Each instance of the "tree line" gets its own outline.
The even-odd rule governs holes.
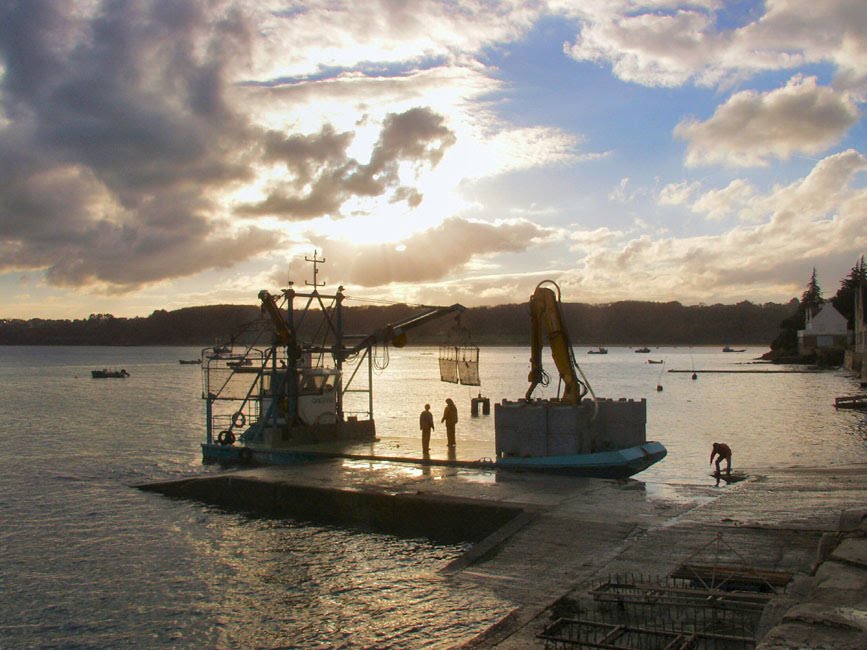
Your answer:
[[[802,307],[802,303],[794,299],[786,304],[771,303],[757,304],[746,301],[731,305],[716,304],[687,306],[677,302],[625,301],[602,305],[563,303],[562,310],[573,344],[593,346],[636,345],[733,345],[758,344],[765,345],[779,337],[781,322],[788,322]],[[269,324],[256,305],[215,305],[172,310],[158,310],[146,317],[123,318],[107,314],[91,314],[88,318],[71,320],[13,319],[0,320],[0,345],[215,345],[232,339],[242,342],[268,343]],[[472,343],[480,345],[524,345],[529,343],[529,311],[526,303],[468,308],[457,322],[451,315],[432,322],[408,333],[409,344]],[[345,306],[343,310],[345,333],[365,335],[420,311],[417,307],[400,304],[387,306]],[[302,336],[315,336],[312,318],[301,324]]]

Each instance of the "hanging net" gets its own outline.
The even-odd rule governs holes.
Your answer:
[[[441,345],[439,353],[439,362],[441,381],[472,386],[477,386],[481,384],[479,372],[479,346],[467,345],[460,346],[448,345]]]
[[[439,351],[439,364],[441,381],[458,384],[459,380],[459,374],[457,354],[458,347],[448,345],[441,345]]]
[[[478,386],[481,384],[479,372],[479,348],[476,346],[464,346],[458,349],[460,358],[458,364],[461,385]]]

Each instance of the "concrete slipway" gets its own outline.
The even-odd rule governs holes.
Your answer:
[[[267,515],[325,520],[411,535],[426,535],[446,541],[465,540],[477,542],[466,554],[441,570],[450,580],[483,585],[517,605],[507,617],[475,639],[464,640],[464,648],[545,648],[545,640],[538,637],[557,615],[573,616],[589,603],[588,591],[616,575],[668,576],[685,562],[738,564],[795,575],[785,591],[766,605],[758,630],[759,648],[867,648],[867,466],[779,469],[748,468],[746,480],[717,487],[709,476],[707,486],[652,485],[636,480],[621,481],[575,478],[466,468],[436,463],[382,461],[372,457],[361,458],[357,449],[353,458],[329,458],[289,468],[261,467],[139,487],[170,496],[193,499]],[[392,458],[401,451],[399,442],[369,450]],[[471,459],[476,451],[464,445],[461,455]]]

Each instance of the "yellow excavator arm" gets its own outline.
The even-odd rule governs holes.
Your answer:
[[[532,393],[539,384],[547,385],[547,376],[542,365],[543,330],[546,332],[552,356],[564,385],[563,395],[560,401],[570,404],[578,404],[588,391],[588,386],[578,378],[572,347],[560,307],[559,288],[552,280],[545,280],[538,285],[530,299],[531,335],[531,367],[528,377],[530,385],[526,395],[527,400],[531,399]],[[557,293],[542,285],[548,283],[557,288]]]

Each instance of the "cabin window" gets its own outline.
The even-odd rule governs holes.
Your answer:
[[[317,374],[304,376],[300,377],[300,392],[305,393],[321,394],[324,392],[334,390],[336,379],[336,375],[330,374],[327,375]]]

